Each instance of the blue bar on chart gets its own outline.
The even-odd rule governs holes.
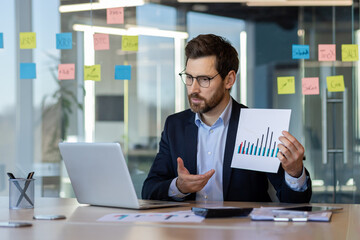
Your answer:
[[[246,140],[239,145],[237,153],[241,155],[252,155],[257,156],[272,157],[276,157],[279,150],[276,146],[276,141],[273,141],[273,131],[270,132],[270,128],[268,127],[266,133],[262,134],[261,138],[261,142],[259,137],[258,139],[257,137],[256,144]],[[260,142],[260,147],[259,144],[259,140]]]

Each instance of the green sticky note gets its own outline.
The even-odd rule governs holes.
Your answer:
[[[359,59],[358,49],[358,45],[354,44],[342,44],[342,61],[346,62],[351,61],[358,61]]]
[[[294,94],[295,92],[295,77],[293,76],[288,76],[286,77],[279,77],[277,78],[278,88],[278,94]]]
[[[338,75],[340,76],[329,76],[325,79],[327,79],[327,87],[329,92],[344,92],[345,88],[344,83],[344,79],[343,75]]]
[[[36,33],[34,32],[20,32],[20,49],[32,49],[36,48]]]
[[[138,36],[122,36],[122,50],[125,51],[138,51]]]
[[[84,66],[84,80],[90,80],[97,81],[101,81],[101,66],[99,65],[93,65],[89,66]]]

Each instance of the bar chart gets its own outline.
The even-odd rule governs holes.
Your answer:
[[[280,161],[277,157],[279,150],[278,145],[282,144],[279,140],[283,130],[288,131],[290,120],[291,110],[287,109],[242,109],[240,114],[238,127],[236,135],[236,139],[231,167],[235,168],[275,173],[279,169]]]
[[[238,147],[238,154],[243,154],[256,156],[275,157],[276,157],[279,150],[277,147],[277,143],[274,139],[274,132],[270,130],[270,127],[267,127],[267,131],[263,133],[260,137],[256,139],[256,143],[245,140],[241,142],[241,143]]]

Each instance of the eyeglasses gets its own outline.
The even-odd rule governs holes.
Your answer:
[[[194,77],[184,72],[185,70],[183,72],[179,73],[179,75],[184,83],[184,84],[188,86],[192,86],[194,79],[196,79],[198,83],[201,87],[206,88],[210,86],[210,81],[216,77],[216,76],[220,74],[221,73],[218,73],[214,76],[213,77],[205,76],[200,76]]]

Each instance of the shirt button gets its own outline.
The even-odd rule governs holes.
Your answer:
[[[214,131],[215,130],[210,130],[210,133],[213,133]]]
[[[211,152],[208,152],[208,155],[211,155]]]
[[[209,197],[206,195],[203,197],[206,199]]]

